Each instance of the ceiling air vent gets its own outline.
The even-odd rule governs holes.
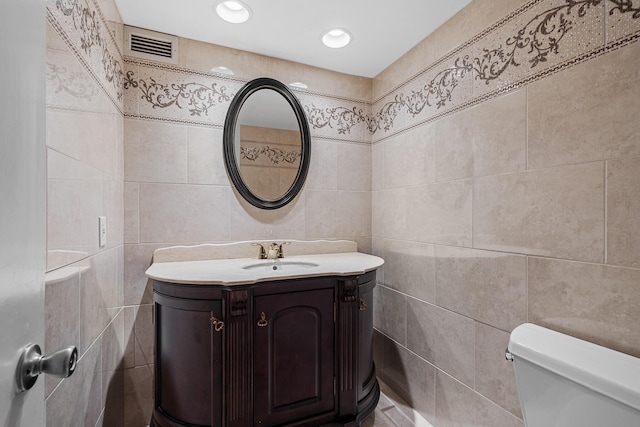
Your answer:
[[[177,63],[177,49],[178,37],[132,27],[125,27],[125,54],[129,56],[141,58],[150,60],[175,64]]]

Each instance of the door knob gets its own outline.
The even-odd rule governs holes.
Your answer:
[[[43,356],[40,347],[36,344],[30,344],[24,350],[20,358],[16,374],[16,388],[19,393],[28,390],[33,387],[39,374],[43,373],[62,378],[70,377],[76,369],[78,353],[76,346],[71,346],[58,351],[48,356]]]

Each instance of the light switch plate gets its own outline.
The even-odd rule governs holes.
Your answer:
[[[103,248],[106,244],[107,233],[106,228],[106,216],[101,216],[97,219],[99,219],[99,246]]]

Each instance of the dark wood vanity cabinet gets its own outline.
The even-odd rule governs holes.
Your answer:
[[[346,425],[357,426],[375,409],[379,396],[372,351],[373,317],[372,300],[376,274],[372,272],[352,277],[329,277],[275,281],[249,285],[222,286],[210,285],[183,285],[154,281],[155,325],[155,403],[151,426],[218,426],[241,427]]]

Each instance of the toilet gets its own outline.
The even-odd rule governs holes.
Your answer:
[[[516,382],[524,420],[526,427],[640,427],[640,359],[532,324],[526,323],[515,328],[511,334],[506,357],[515,363]]]

